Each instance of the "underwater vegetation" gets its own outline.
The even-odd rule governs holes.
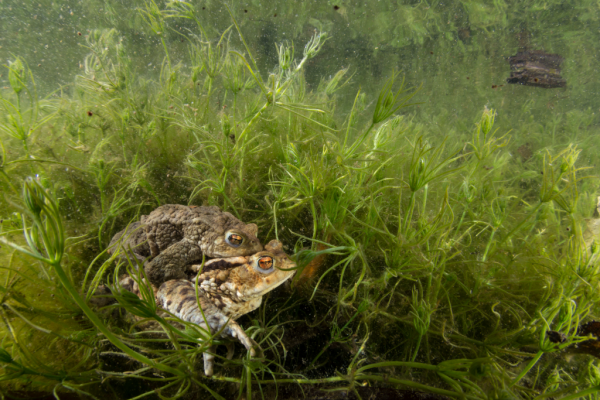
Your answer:
[[[428,110],[430,88],[392,69],[379,72],[371,88],[354,84],[363,71],[344,62],[318,77],[320,58],[333,40],[322,22],[301,43],[283,40],[267,43],[251,41],[240,21],[245,9],[223,8],[224,27],[209,24],[200,6],[182,1],[163,3],[144,1],[133,12],[153,41],[146,43],[159,61],[154,73],[142,74],[134,46],[123,39],[124,31],[109,27],[76,33],[84,53],[73,81],[48,89],[29,57],[13,47],[2,73],[7,85],[0,91],[0,335],[1,396],[38,392],[96,398],[307,398],[344,393],[367,399],[371,390],[413,390],[458,399],[598,398],[600,375],[594,320],[599,320],[600,280],[596,117],[590,109],[542,115],[530,99],[519,104],[519,113],[528,116],[512,133],[499,122],[503,115],[483,102],[469,112],[477,118],[453,125],[449,110]],[[232,360],[218,351],[214,376],[204,376],[201,356],[211,345],[224,343],[193,324],[162,313],[147,285],[140,285],[141,297],[117,288],[117,279],[124,272],[141,279],[134,260],[125,263],[105,251],[113,235],[163,204],[216,205],[247,223],[257,223],[260,241],[280,240],[299,266],[292,282],[265,295],[260,309],[237,320],[249,336],[259,344],[263,354],[253,357],[238,344]],[[99,308],[90,302],[97,288],[104,283],[112,287],[116,303]],[[334,12],[349,12],[347,4],[332,4]],[[463,31],[461,43],[476,40]]]

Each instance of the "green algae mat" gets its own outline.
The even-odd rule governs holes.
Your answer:
[[[0,1],[0,376],[2,398],[337,399],[347,398],[594,399],[600,395],[600,231],[598,59],[600,43],[600,6],[593,1],[268,1],[228,2],[206,1],[5,1]],[[216,206],[248,224],[257,224],[260,243],[279,240],[298,268],[292,280],[265,295],[259,308],[236,321],[261,349],[253,355],[242,346],[164,312],[142,280],[143,261],[117,258],[106,251],[112,236],[164,204]],[[202,354],[214,346],[235,343],[231,360],[222,345],[216,350],[214,375],[205,377]],[[140,297],[120,288],[118,278],[127,272],[140,281]],[[106,306],[99,306],[92,296],[104,285],[113,289]]]

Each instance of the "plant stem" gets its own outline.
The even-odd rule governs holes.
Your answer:
[[[232,128],[234,136],[235,136],[237,130],[236,123],[236,113],[237,93],[239,92],[235,91],[233,93],[233,97],[232,116],[232,120],[233,118],[232,124]]]
[[[464,220],[464,218],[467,212],[467,208],[465,206],[465,209],[464,209],[458,224],[455,230],[456,232],[460,232],[460,229]]]
[[[19,192],[14,186],[11,181],[9,177],[3,169],[4,168],[0,167],[0,172],[2,175],[6,180],[9,186],[15,194],[19,195]]]
[[[535,215],[541,206],[542,206],[543,202],[540,201],[540,202],[518,225],[509,232],[506,236],[500,243],[500,245],[504,244],[507,240],[515,234],[531,217],[531,216]]]
[[[423,335],[419,334],[418,340],[412,357],[411,358],[411,362],[414,362],[416,358],[417,354],[419,350],[422,338]]]
[[[409,206],[404,218],[403,225],[402,234],[406,237],[408,230],[413,215],[415,203],[416,192],[411,192],[410,200],[409,202]]]
[[[239,182],[240,186],[243,186],[244,168],[244,160],[245,148],[244,143],[247,132],[252,125],[257,121],[260,116],[267,108],[269,104],[267,101],[263,106],[255,115],[241,133],[239,137],[237,142],[240,146],[241,150],[240,158],[239,175]]]
[[[249,365],[247,365],[246,368],[246,376],[247,380],[246,385],[246,398],[248,399],[252,399],[252,390],[251,383],[252,385],[251,376],[251,370]]]
[[[363,143],[370,132],[375,125],[375,123],[371,123],[371,124],[365,133],[356,141],[355,141],[346,154],[345,157],[347,159],[351,157],[359,146]]]
[[[164,38],[161,33],[161,41],[163,45],[165,52],[169,68],[169,73],[171,73],[171,62],[166,44]]]
[[[488,253],[494,238],[497,228],[493,228],[493,229],[487,244],[483,255],[482,258],[482,262],[485,262],[487,258]]]
[[[509,387],[513,386],[521,380],[533,367],[541,357],[544,353],[543,351],[538,351],[538,352],[519,375],[510,383]]]
[[[585,397],[591,394],[593,394],[599,391],[600,391],[600,385],[596,385],[585,390],[569,395],[565,397],[561,398],[561,400],[573,400]]]
[[[269,104],[270,103],[266,102],[265,103],[262,108],[258,111],[252,119],[244,129],[240,135],[240,140],[245,137],[246,134],[248,130],[258,119],[267,108],[268,108]]]
[[[315,240],[316,240],[317,234],[317,227],[318,223],[317,218],[317,213],[316,208],[314,204],[314,202],[311,196],[310,207],[311,205],[311,210],[313,217],[313,235],[312,239]]]
[[[210,104],[210,97],[212,93],[213,82],[213,78],[209,75],[207,77],[209,86],[208,87],[207,96],[207,100],[205,110],[202,119],[206,121]]]

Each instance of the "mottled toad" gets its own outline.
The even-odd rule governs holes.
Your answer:
[[[162,205],[146,216],[141,216],[141,221],[132,224],[114,236],[109,246],[109,254],[120,250],[123,257],[136,258],[145,263],[145,271],[150,282],[157,287],[167,280],[186,278],[184,267],[201,259],[203,255],[207,257],[223,257],[246,256],[262,251],[262,247],[256,236],[258,228],[255,224],[245,224],[230,213],[221,211],[218,207],[191,207],[180,205]]]
[[[282,250],[282,244],[274,239],[266,245],[264,250],[250,256],[208,260],[198,275],[190,279],[172,280],[163,283],[157,294],[157,300],[162,307],[185,321],[192,322],[215,333],[222,329],[221,336],[231,336],[236,338],[254,355],[258,346],[235,321],[239,317],[258,308],[261,304],[263,295],[279,286],[293,275],[295,264]],[[205,375],[210,376],[213,372],[215,345],[204,354]],[[193,264],[188,270],[195,275],[202,266]],[[198,288],[198,300],[195,294],[195,282],[197,278]],[[198,305],[202,308],[203,316]]]

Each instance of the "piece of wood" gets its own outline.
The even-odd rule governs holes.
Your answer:
[[[520,51],[514,56],[508,58],[511,70],[511,74],[507,81],[510,84],[518,84],[546,88],[566,87],[566,80],[561,77],[561,73],[560,66],[564,60],[559,54],[550,54],[537,50],[535,51]]]

